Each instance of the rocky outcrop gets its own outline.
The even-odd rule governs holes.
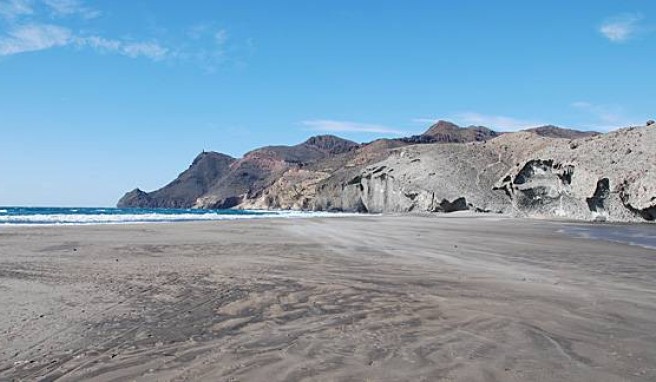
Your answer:
[[[543,126],[531,128],[524,131],[532,132],[540,136],[551,138],[558,138],[573,139],[589,137],[599,135],[600,133],[593,131],[582,131],[570,129],[562,128],[556,126],[550,125]]]
[[[146,193],[138,189],[131,191],[119,200],[117,206],[123,208],[129,207],[150,208],[189,208],[193,206],[198,198],[208,192],[217,179],[224,177],[230,171],[230,167],[236,160],[230,156],[213,152],[203,152],[196,157],[188,169],[183,172],[173,181],[161,189],[150,193]]]
[[[126,193],[117,203],[117,207],[122,208],[144,208],[149,207],[153,204],[152,199],[147,193],[143,191],[138,188]]]
[[[517,165],[511,168],[494,187],[507,193],[516,214],[543,217],[564,217],[574,219],[610,221],[654,221],[656,217],[656,154],[653,149],[656,145],[656,130],[642,127],[622,129],[611,133],[574,140],[555,139],[551,144],[517,159]]]
[[[370,212],[450,212],[464,210],[505,213],[521,216],[609,221],[655,221],[656,214],[656,130],[652,127],[627,128],[603,135],[545,126],[520,132],[499,134],[482,127],[463,128],[441,120],[422,135],[403,139],[380,139],[363,145],[331,136],[316,136],[296,146],[270,146],[251,151],[239,160],[215,153],[203,153],[176,180],[159,190],[149,193],[136,189],[126,194],[118,203],[123,207],[168,207],[327,210]]]
[[[354,142],[331,135],[321,135],[312,137],[305,141],[302,145],[319,149],[330,155],[336,155],[352,151],[361,146]]]
[[[412,143],[456,143],[479,142],[490,140],[500,135],[496,132],[488,128],[480,126],[461,127],[451,122],[441,120],[429,127],[427,131],[417,138],[425,141]]]
[[[569,164],[556,163],[552,160],[531,159],[527,161],[513,177],[509,175],[505,176],[500,184],[493,188],[502,190],[511,198],[515,210],[525,212],[529,211],[533,214],[562,216],[567,217],[580,208],[580,201],[572,193],[571,183],[574,172],[574,166]]]
[[[381,139],[356,147],[352,147],[347,150],[336,155],[330,155],[318,161],[299,167],[289,168],[270,186],[244,200],[239,208],[294,209],[364,211],[362,205],[349,196],[349,190],[344,190],[342,186],[369,164],[375,163],[388,157],[393,149],[408,145],[397,140]]]
[[[308,174],[320,171],[321,166],[336,160],[340,165],[339,159],[347,156],[361,146],[357,143],[330,135],[313,137],[298,145],[290,146],[269,146],[254,150],[245,154],[243,158],[233,164],[229,173],[224,178],[218,179],[205,195],[197,199],[194,208],[222,209],[229,208],[293,208],[298,209],[305,208],[303,201],[294,199],[289,197],[302,191],[309,192],[298,188],[303,186],[302,181],[300,186],[290,181],[299,179],[295,174],[299,174],[298,170],[305,169],[301,174]],[[283,189],[287,184],[291,187],[286,195]],[[307,175],[311,177],[316,175]]]
[[[650,147],[656,147],[656,130],[645,128],[630,128],[603,135],[589,135],[576,139],[551,138],[533,131],[505,134],[486,143],[413,145],[393,148],[385,159],[338,176],[338,171],[317,184],[310,199],[304,202],[310,209],[373,212],[447,212],[461,210],[510,213],[520,216],[607,221],[654,221],[656,214],[656,155]]]
[[[599,216],[604,216],[605,212],[608,207],[608,200],[610,196],[610,182],[608,178],[601,178],[597,183],[594,193],[590,198],[586,198],[586,202],[591,213],[595,214]]]
[[[274,209],[297,210],[307,210],[314,209],[313,201],[316,197],[316,186],[331,175],[326,172],[316,171],[312,171],[296,168],[292,168],[284,173],[270,186],[254,197],[243,201],[239,207],[245,209]]]
[[[493,184],[509,165],[499,161],[498,153],[477,145],[446,144],[413,146],[394,150],[387,159],[369,166],[338,187],[331,185],[332,179],[327,179],[319,188],[315,209],[327,209],[356,210],[370,212],[450,212],[458,210],[495,211],[502,212],[508,209],[508,204],[503,193],[492,189]]]
[[[270,187],[288,170],[302,168],[324,160],[332,160],[336,157],[344,156],[360,147],[358,143],[328,135],[313,137],[298,145],[290,146],[270,146],[251,151],[239,160],[216,152],[204,152],[198,155],[191,165],[172,182],[160,189],[149,193],[144,192],[138,189],[130,192],[120,199],[117,205],[121,207],[156,208],[197,208],[220,209],[237,207],[262,196],[262,192]]]
[[[656,175],[653,168],[652,169],[623,179],[622,184],[618,186],[618,191],[619,197],[622,202],[623,206],[637,216],[649,221],[656,221]],[[652,155],[652,160],[655,159]]]

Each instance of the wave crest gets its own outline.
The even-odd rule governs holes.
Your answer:
[[[142,213],[118,213],[112,214],[102,213],[90,214],[68,213],[53,213],[21,214],[0,216],[0,225],[73,225],[96,224],[117,224],[150,223],[233,220],[272,218],[299,218],[322,217],[352,216],[356,214],[325,212],[283,211],[232,211],[228,213],[215,212],[195,213],[184,212],[176,213],[160,213],[156,212]]]

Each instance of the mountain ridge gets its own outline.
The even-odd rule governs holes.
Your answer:
[[[318,135],[292,146],[267,146],[249,151],[240,159],[213,152],[202,152],[175,180],[158,190],[146,193],[138,188],[127,193],[118,203],[119,207],[300,209],[375,212],[451,211],[460,209],[553,217],[561,215],[583,220],[652,221],[653,206],[641,196],[640,203],[622,204],[621,199],[631,199],[628,191],[637,180],[623,175],[632,165],[634,171],[649,174],[643,165],[645,158],[650,158],[643,142],[629,142],[626,137],[630,135],[635,139],[635,133],[605,134],[567,129],[546,125],[515,132],[499,132],[480,126],[461,127],[448,121],[438,121],[419,136],[391,139],[380,139],[365,143],[358,143],[332,135]],[[620,156],[601,169],[594,162],[604,162],[590,147],[604,148],[620,146],[627,152],[640,153],[639,163],[628,163]],[[619,187],[623,187],[622,196],[607,201],[607,207],[589,207],[585,199],[595,198],[594,189],[601,178],[608,179],[615,192],[600,190],[597,195],[620,195]],[[554,180],[573,176],[578,182],[585,175],[586,186]],[[654,128],[647,127],[644,135],[652,140]],[[559,210],[546,200],[556,201],[567,208]]]

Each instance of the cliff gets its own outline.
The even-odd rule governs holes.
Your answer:
[[[525,156],[502,177],[494,187],[504,191],[510,199],[514,212],[530,216],[563,217],[575,219],[613,221],[655,221],[656,214],[656,129],[649,127],[631,127],[606,134],[571,140],[558,140]],[[517,136],[507,144],[515,144],[523,137]]]
[[[264,189],[270,186],[286,171],[291,168],[299,168],[327,158],[347,153],[359,147],[357,143],[329,135],[312,137],[301,144],[293,146],[270,146],[251,151],[239,159],[215,152],[203,152],[194,160],[188,169],[183,172],[173,181],[159,190],[147,193],[138,188],[125,194],[117,203],[117,207],[160,208],[209,208],[213,209],[232,208],[255,196]]]
[[[656,127],[634,127],[603,134],[544,126],[515,133],[498,133],[483,127],[461,127],[441,120],[419,136],[397,139],[380,139],[363,145],[332,136],[317,136],[295,146],[272,146],[254,150],[237,159],[224,156],[220,165],[218,159],[221,154],[208,153],[207,165],[197,158],[189,169],[173,182],[160,190],[149,193],[136,189],[122,198],[118,205],[137,207],[181,206],[199,208],[298,209],[373,212],[448,212],[462,210],[502,213],[535,217],[559,217],[586,220],[623,221],[654,221],[656,217],[656,157],[652,149],[656,146]],[[187,184],[193,181],[199,184],[193,187]]]
[[[188,169],[183,172],[173,181],[157,191],[147,193],[137,188],[123,196],[117,203],[117,207],[182,208],[191,208],[195,203],[197,198],[207,193],[216,180],[228,175],[231,165],[237,160],[229,156],[213,152],[203,152],[196,157]]]

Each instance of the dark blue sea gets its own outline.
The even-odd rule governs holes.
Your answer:
[[[348,214],[342,214],[323,212],[282,211],[227,210],[168,209],[97,208],[80,207],[0,207],[0,225],[60,225],[144,223],[198,221],[229,220],[263,218],[273,218],[343,216]]]

